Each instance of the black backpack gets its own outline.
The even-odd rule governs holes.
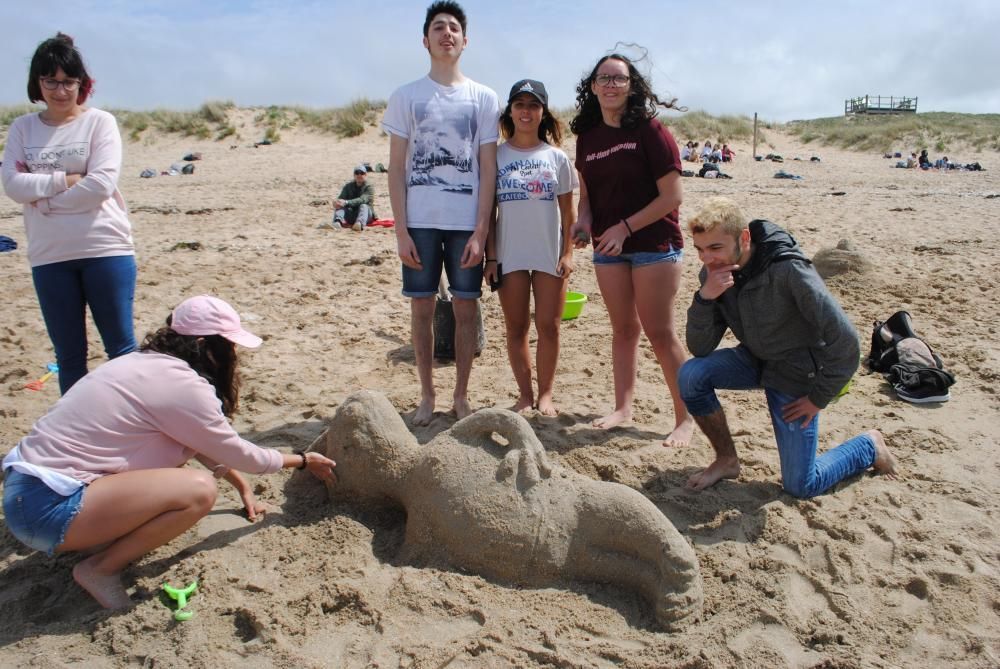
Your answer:
[[[871,371],[881,372],[900,398],[912,402],[946,401],[948,397],[948,388],[956,382],[954,376],[943,369],[943,362],[939,355],[922,339],[914,331],[910,314],[905,311],[898,311],[885,321],[875,321],[871,339],[871,349],[865,363]]]

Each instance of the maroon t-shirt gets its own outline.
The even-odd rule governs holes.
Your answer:
[[[585,183],[593,218],[592,232],[595,237],[623,219],[638,212],[659,195],[656,181],[672,171],[680,172],[682,168],[676,141],[658,119],[651,119],[632,129],[616,128],[602,123],[578,136],[575,164]],[[625,240],[622,252],[667,252],[670,246],[676,249],[683,248],[684,240],[680,229],[677,208],[662,218],[639,230]]]

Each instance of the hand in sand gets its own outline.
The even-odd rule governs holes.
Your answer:
[[[689,477],[686,485],[686,489],[694,491],[700,491],[712,486],[720,480],[724,478],[734,479],[738,477],[740,472],[740,466],[738,458],[734,457],[728,457],[724,458],[718,458],[711,463],[707,468]]]

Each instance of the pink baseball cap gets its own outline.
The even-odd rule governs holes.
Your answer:
[[[261,338],[251,333],[243,328],[238,314],[227,302],[212,296],[202,295],[187,299],[174,309],[170,327],[178,334],[196,336],[219,335],[234,343],[250,348],[257,348],[262,342]]]

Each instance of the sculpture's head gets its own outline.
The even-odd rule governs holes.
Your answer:
[[[350,396],[340,405],[326,432],[314,447],[337,463],[336,469],[337,483],[330,488],[334,494],[344,493],[357,497],[398,498],[397,484],[410,468],[412,455],[416,452],[417,442],[394,407],[383,395],[367,391],[361,391]]]

